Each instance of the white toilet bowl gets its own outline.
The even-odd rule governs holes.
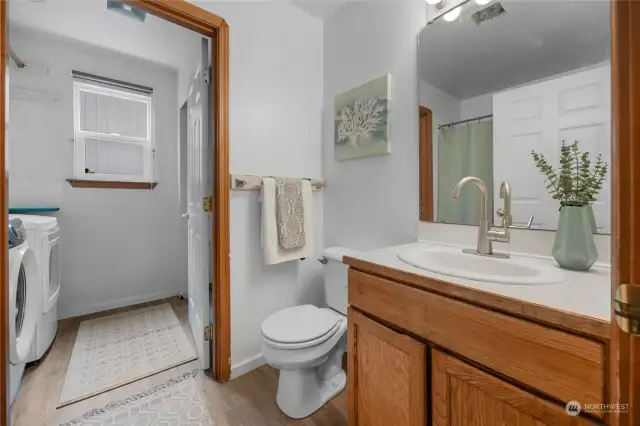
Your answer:
[[[265,359],[270,365],[280,370],[280,374],[276,401],[281,410],[290,417],[297,419],[306,417],[310,415],[343,390],[346,384],[346,375],[342,367],[342,359],[346,349],[347,339],[347,307],[348,267],[342,262],[345,255],[357,256],[357,252],[341,247],[331,247],[323,250],[323,257],[319,260],[324,266],[324,279],[325,301],[330,308],[321,309],[311,305],[303,305],[286,308],[271,315],[262,323],[262,352]]]
[[[346,348],[346,339],[347,321],[345,316],[331,309],[321,309],[311,305],[303,305],[285,309],[271,315],[262,325],[262,352],[267,363],[280,370],[280,374],[276,401],[281,410],[291,418],[300,419],[310,415],[343,390],[346,384],[346,375],[342,367],[342,358]]]

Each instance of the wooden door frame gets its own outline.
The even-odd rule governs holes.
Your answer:
[[[612,290],[611,294],[612,304],[611,337],[609,357],[609,402],[629,404],[629,411],[625,413],[611,413],[608,424],[614,426],[634,426],[640,424],[640,336],[634,336],[621,330],[617,324],[614,301],[617,287],[621,284],[640,284],[640,84],[637,79],[640,74],[640,2],[631,0],[612,0],[612,129],[613,133],[612,198]]]
[[[212,304],[214,323],[214,343],[211,347],[213,377],[220,382],[227,382],[230,377],[230,242],[229,207],[230,192],[229,164],[229,26],[223,18],[183,0],[124,0],[124,2],[145,10],[151,14],[211,38],[213,83],[212,88],[212,111],[214,146],[214,163],[212,195],[212,254],[211,265],[213,273]],[[0,240],[8,242],[8,178],[6,166],[5,116],[5,86],[8,45],[7,0],[0,0],[0,95],[0,172],[5,177],[0,184],[0,232]],[[6,361],[9,345],[7,312],[9,295],[8,288],[8,251],[4,250],[0,259],[0,269],[2,290],[0,299],[0,347]],[[8,372],[6,362],[0,362],[0,380],[3,384],[0,390],[0,422],[5,425],[9,424]]]
[[[434,222],[433,175],[433,117],[432,110],[420,104],[419,109],[419,221]]]
[[[8,36],[7,21],[7,0],[0,0],[0,133],[0,169],[1,173],[0,194],[0,210],[2,219],[0,223],[0,240],[7,244],[8,240],[8,176],[6,168],[6,128],[5,123],[7,111],[5,109],[7,103],[5,89],[8,46],[7,40]],[[9,272],[8,261],[8,250],[3,250],[0,259],[0,286],[1,290],[0,313],[0,348],[3,356],[0,365],[0,423],[8,425],[10,420],[9,411],[9,373],[8,368],[9,346],[9,323],[7,314],[9,307],[9,293],[8,276]]]

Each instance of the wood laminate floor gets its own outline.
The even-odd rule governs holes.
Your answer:
[[[99,408],[109,403],[146,390],[198,366],[198,360],[171,369],[60,409],[56,409],[77,333],[81,321],[161,303],[170,302],[193,346],[193,337],[188,325],[187,302],[176,298],[163,300],[61,321],[58,334],[49,352],[39,364],[26,369],[19,392],[11,408],[11,426],[56,426],[61,422],[73,419],[94,408]],[[268,366],[263,366],[226,384],[219,384],[203,372],[198,373],[196,380],[216,426],[268,426],[291,425],[318,426],[338,426],[347,425],[347,402],[346,391],[340,394],[310,417],[299,420],[288,419],[278,408],[275,401],[278,376],[278,371]]]

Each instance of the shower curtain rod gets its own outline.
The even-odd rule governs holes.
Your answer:
[[[8,45],[8,52],[9,56],[15,63],[18,68],[24,68],[26,65],[17,55],[10,45]]]
[[[474,118],[459,121],[446,124],[438,126],[438,129],[454,126],[460,124],[468,123],[469,122],[480,121],[484,119],[492,118],[494,114],[489,114],[491,115],[486,115]]]

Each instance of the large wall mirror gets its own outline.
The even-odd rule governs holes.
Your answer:
[[[421,220],[443,223],[478,225],[480,213],[480,195],[478,189],[467,184],[458,200],[453,198],[454,186],[465,176],[476,176],[487,184],[492,223],[499,226],[502,222],[496,211],[502,206],[499,189],[503,181],[509,182],[512,190],[512,213],[514,225],[541,230],[557,229],[560,204],[550,193],[549,183],[533,159],[532,150],[543,155],[551,166],[560,166],[563,141],[568,146],[577,141],[580,154],[587,151],[592,170],[600,154],[604,162],[611,164],[611,77],[610,54],[610,1],[583,1],[495,0],[490,2],[471,0],[462,4],[460,8],[429,23],[419,34],[418,57],[421,165]],[[611,180],[607,172],[598,195],[591,201],[598,233],[609,234],[611,229]],[[571,167],[578,167],[582,157],[571,151]]]

